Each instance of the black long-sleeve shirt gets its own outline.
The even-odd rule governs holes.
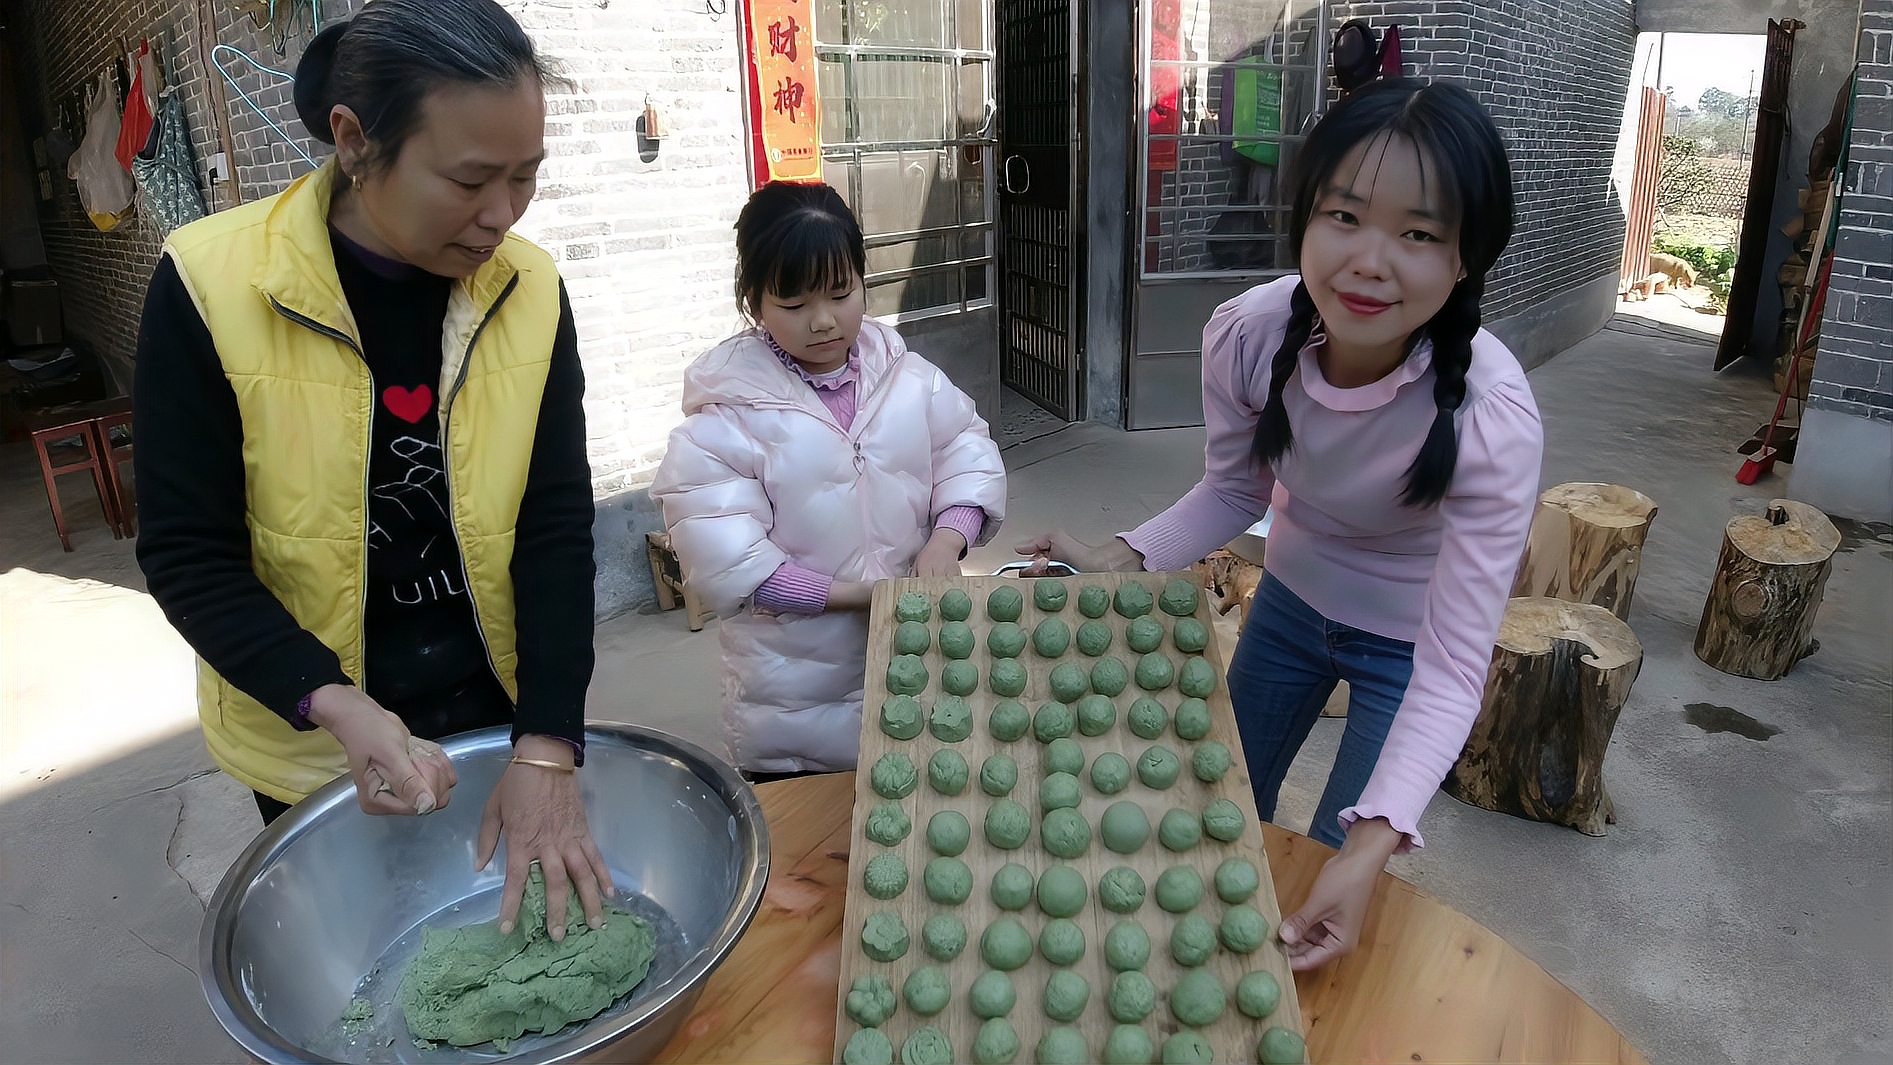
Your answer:
[[[140,507],[138,554],[151,593],[187,642],[226,680],[291,722],[304,695],[329,683],[351,683],[334,652],[300,626],[254,572],[247,526],[241,414],[215,347],[171,260],[165,258],[151,282],[139,339],[134,399],[137,446],[134,456]],[[450,281],[379,259],[336,234],[333,239],[339,275],[377,391],[369,465],[369,553],[364,658],[365,692],[412,724],[454,719],[452,703],[504,703],[477,626],[447,505],[435,395],[442,366],[440,338]],[[582,403],[584,383],[571,310],[561,291],[561,311],[519,514],[512,566],[518,655],[514,736],[536,732],[582,744],[584,698],[593,668],[593,512]]]

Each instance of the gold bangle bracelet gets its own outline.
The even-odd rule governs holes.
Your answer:
[[[517,756],[513,756],[508,760],[513,764],[525,765],[567,773],[575,773],[576,767],[562,764],[554,761],[528,758]]]

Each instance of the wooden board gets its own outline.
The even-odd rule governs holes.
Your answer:
[[[973,842],[961,857],[973,873],[973,895],[951,911],[967,926],[969,943],[962,955],[945,965],[953,995],[945,1011],[924,1019],[902,1004],[882,1028],[897,1048],[917,1028],[930,1023],[947,1035],[958,1060],[968,1060],[981,1021],[970,1011],[969,988],[984,970],[978,939],[990,923],[1004,915],[988,895],[992,874],[1009,861],[1026,865],[1036,876],[1059,861],[1040,848],[1036,824],[1028,844],[1011,853],[988,846],[981,828],[992,800],[979,788],[978,772],[987,755],[1004,751],[1018,762],[1019,781],[1011,796],[1038,819],[1041,745],[1030,735],[1010,744],[994,740],[987,726],[991,710],[1002,698],[989,691],[987,596],[1002,584],[1016,584],[1026,600],[1019,624],[1028,634],[1045,617],[1058,616],[1074,631],[1087,619],[1076,609],[1080,590],[1094,584],[1113,594],[1123,581],[1142,582],[1156,597],[1170,579],[1198,580],[1190,574],[1089,574],[1064,579],[1070,601],[1054,616],[1034,607],[1031,580],[970,577],[882,582],[875,590],[869,632],[865,710],[853,817],[833,1060],[858,1027],[845,1013],[845,997],[857,975],[883,974],[899,994],[909,973],[935,963],[923,950],[920,931],[927,918],[946,909],[927,899],[921,872],[933,855],[924,839],[927,821],[938,810],[959,810],[973,826]],[[1136,915],[1153,943],[1146,974],[1158,988],[1158,1006],[1142,1024],[1155,1046],[1183,1027],[1168,1011],[1167,993],[1184,971],[1169,954],[1170,935],[1177,918],[1159,909],[1154,898],[1157,875],[1175,864],[1192,864],[1205,879],[1204,899],[1194,911],[1217,925],[1227,907],[1213,890],[1213,872],[1224,859],[1240,855],[1256,866],[1262,886],[1249,903],[1269,921],[1268,943],[1247,957],[1219,948],[1206,967],[1218,976],[1231,1000],[1220,1021],[1204,1031],[1219,1061],[1254,1061],[1262,1032],[1277,1025],[1304,1030],[1291,972],[1274,934],[1281,917],[1225,681],[1226,662],[1215,631],[1212,598],[1199,585],[1196,619],[1210,632],[1204,655],[1216,672],[1217,686],[1209,698],[1212,738],[1228,746],[1235,760],[1231,770],[1214,786],[1199,782],[1189,770],[1193,743],[1177,738],[1173,726],[1159,740],[1145,741],[1127,729],[1125,711],[1144,692],[1133,682],[1116,698],[1117,726],[1098,738],[1072,734],[1087,756],[1079,811],[1093,828],[1092,846],[1069,864],[1084,876],[1093,893],[1075,921],[1086,933],[1086,955],[1072,968],[1090,983],[1091,997],[1077,1026],[1095,1061],[1115,1023],[1105,1005],[1113,974],[1103,959],[1104,934],[1121,918],[1097,903],[1098,877],[1116,865],[1129,865],[1143,876],[1150,894]],[[919,700],[930,711],[946,661],[938,649],[938,597],[955,586],[970,595],[980,688],[965,699],[973,713],[973,734],[954,746],[968,761],[973,779],[959,797],[940,796],[925,781],[927,760],[944,745],[926,730],[910,742],[892,739],[878,725],[893,642],[896,600],[903,592],[923,591],[936,606],[929,627],[936,637],[925,658],[930,680]],[[881,756],[895,750],[908,754],[922,774],[917,790],[900,801],[914,828],[896,848],[910,872],[910,887],[893,901],[875,900],[861,885],[866,862],[886,849],[864,837],[865,819],[881,798],[872,789],[869,770]],[[1225,844],[1207,837],[1184,855],[1162,849],[1155,831],[1165,811],[1177,806],[1197,813],[1218,797],[1232,800],[1247,818],[1241,838]],[[1154,742],[1174,749],[1184,767],[1174,787],[1155,791],[1135,780],[1119,795],[1105,796],[1090,785],[1088,768],[1100,753],[1118,751],[1132,764]],[[1042,1012],[1043,985],[1055,968],[1035,951],[1032,961],[1012,974],[1018,1001],[1008,1018],[1021,1041],[1020,1060],[1030,1060],[1042,1033],[1057,1024]],[[1149,841],[1133,855],[1119,855],[1103,847],[1097,833],[1103,810],[1121,799],[1142,805],[1153,829]],[[891,963],[875,963],[862,952],[859,934],[869,914],[890,909],[906,923],[912,945],[905,956]],[[1234,987],[1244,973],[1258,968],[1273,973],[1282,990],[1281,1004],[1267,1021],[1250,1020],[1234,1008]],[[1077,651],[1076,640],[1060,660],[1042,659],[1029,644],[1018,660],[1027,668],[1027,689],[1018,699],[1032,712],[1049,700],[1049,675],[1059,662],[1094,663]],[[1099,620],[1113,628],[1112,653],[1134,671],[1137,657],[1124,642],[1127,620],[1112,610]],[[1186,658],[1169,638],[1174,618],[1152,609],[1166,631],[1162,649],[1179,669]],[[1017,915],[1035,938],[1049,919],[1034,905]],[[1182,695],[1173,687],[1153,695],[1173,713]]]

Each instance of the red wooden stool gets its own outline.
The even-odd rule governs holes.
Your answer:
[[[31,436],[41,468],[45,488],[59,538],[65,551],[73,550],[55,479],[63,474],[90,470],[103,513],[117,540],[124,537],[107,479],[105,453],[99,444],[95,429],[96,415],[89,411],[48,411],[30,420]]]

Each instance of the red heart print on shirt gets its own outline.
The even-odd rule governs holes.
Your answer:
[[[416,424],[424,418],[433,405],[433,393],[430,385],[422,384],[412,389],[392,385],[383,391],[382,400],[387,409],[397,417],[411,424]]]

